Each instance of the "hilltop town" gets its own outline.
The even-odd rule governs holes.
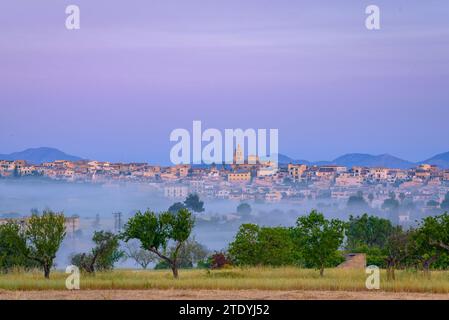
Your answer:
[[[238,147],[234,154],[234,163],[229,165],[194,166],[188,165],[161,166],[144,163],[116,163],[87,160],[72,161],[58,160],[37,165],[21,160],[9,161],[0,159],[0,177],[7,178],[32,176],[45,177],[51,179],[75,182],[108,183],[116,181],[121,182],[137,182],[149,184],[160,191],[166,198],[184,198],[190,193],[196,193],[206,198],[269,202],[289,201],[298,202],[314,199],[327,199],[346,200],[357,193],[362,195],[373,208],[379,207],[393,194],[402,201],[407,199],[424,207],[438,207],[449,190],[449,170],[443,170],[432,164],[423,164],[411,169],[352,167],[334,165],[310,166],[303,164],[291,164],[281,165],[268,161],[261,161],[255,155],[244,159],[242,150]]]

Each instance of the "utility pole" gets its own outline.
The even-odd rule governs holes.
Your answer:
[[[121,212],[115,212],[113,213],[114,219],[114,228],[116,233],[120,233],[121,231],[122,226],[122,222],[121,218],[122,214]]]

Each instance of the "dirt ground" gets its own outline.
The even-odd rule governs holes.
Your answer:
[[[213,299],[220,300],[248,300],[253,299],[268,300],[272,299],[285,300],[381,300],[425,300],[430,299],[449,300],[449,294],[411,293],[375,292],[325,291],[275,291],[253,290],[155,290],[91,290],[69,291],[14,291],[0,290],[0,300],[106,300],[175,300],[179,299],[194,300],[209,300]]]

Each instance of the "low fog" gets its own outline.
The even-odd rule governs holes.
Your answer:
[[[0,218],[28,216],[32,209],[42,210],[47,208],[57,211],[63,211],[66,216],[78,215],[80,219],[80,229],[74,233],[69,232],[57,256],[56,267],[63,270],[69,264],[70,254],[89,251],[92,247],[91,238],[94,231],[99,230],[118,231],[117,225],[113,215],[114,212],[121,212],[121,222],[122,226],[137,210],[150,209],[157,212],[167,210],[172,203],[183,199],[165,199],[162,191],[158,191],[149,185],[133,183],[121,184],[117,183],[104,185],[98,184],[62,182],[35,178],[36,179],[0,179]],[[357,215],[367,212],[388,218],[385,214],[372,209],[362,208],[355,208],[347,209],[345,201],[338,201],[329,199],[313,200],[305,200],[300,203],[281,202],[277,203],[262,203],[248,202],[252,208],[251,214],[243,216],[237,214],[236,209],[240,202],[228,200],[218,200],[202,199],[205,203],[205,212],[196,215],[196,224],[193,237],[212,251],[226,249],[228,243],[231,242],[240,225],[247,222],[268,226],[293,226],[298,216],[308,213],[313,209],[317,209],[327,217],[332,218],[348,219],[350,214]],[[137,267],[131,259],[119,263],[118,267]]]

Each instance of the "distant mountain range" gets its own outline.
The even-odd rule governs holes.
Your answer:
[[[0,160],[25,160],[29,163],[34,164],[39,164],[45,162],[51,162],[57,160],[62,160],[75,161],[82,160],[82,158],[75,156],[67,154],[57,149],[53,148],[43,147],[38,148],[31,148],[20,152],[16,152],[9,154],[0,154]]]
[[[436,165],[443,168],[449,168],[449,152],[445,152],[447,153],[443,153],[436,155],[435,156],[424,161],[421,163],[428,163]]]
[[[381,167],[405,169],[414,167],[420,164],[424,163],[437,165],[441,168],[449,168],[449,152],[445,152],[434,156],[426,160],[415,163],[388,154],[376,155],[354,153],[343,155],[331,161],[318,161],[314,162],[302,159],[294,159],[282,154],[278,154],[279,163],[284,165],[291,163],[297,164],[299,163],[309,165],[340,165],[348,167],[356,166],[373,167]],[[33,148],[22,151],[9,154],[0,154],[0,160],[25,160],[30,163],[37,164],[59,160],[77,161],[82,159],[81,157],[70,155],[54,148],[42,147],[40,148]]]
[[[297,164],[299,163],[309,165],[340,165],[348,167],[356,166],[373,167],[382,167],[404,169],[411,168],[423,163],[436,165],[441,168],[449,168],[449,151],[435,156],[426,160],[415,163],[387,154],[377,155],[354,153],[343,155],[331,161],[319,161],[313,162],[305,160],[295,160],[285,155],[279,154],[279,164],[286,164],[290,163]]]

